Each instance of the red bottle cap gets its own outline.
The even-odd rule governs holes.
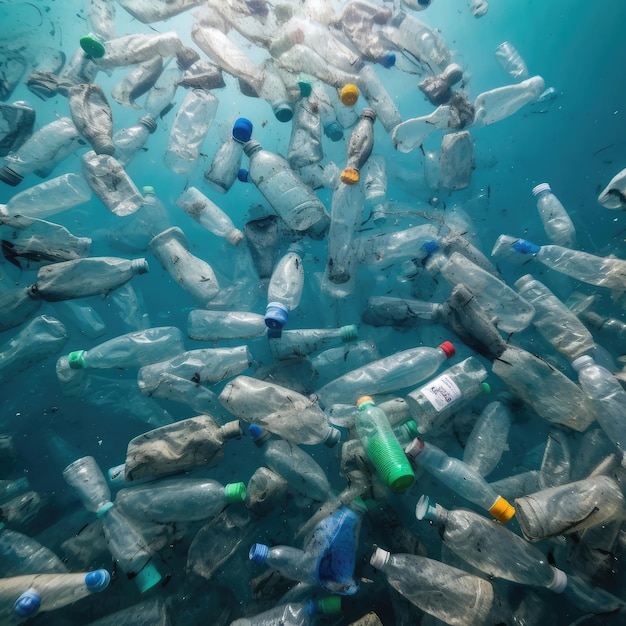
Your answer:
[[[445,341],[437,347],[443,350],[446,356],[446,358],[448,358],[452,357],[455,353],[455,348],[451,341]]]

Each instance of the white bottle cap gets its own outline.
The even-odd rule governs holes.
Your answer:
[[[568,583],[568,579],[566,573],[559,569],[553,566],[554,577],[551,583],[546,587],[556,593],[562,593],[565,589]]]
[[[594,363],[594,359],[589,355],[584,355],[577,358],[572,362],[572,366],[575,371],[579,371],[585,366]]]
[[[537,185],[532,189],[532,192],[534,196],[538,196],[539,194],[547,191],[551,191],[551,187],[550,187],[549,183],[541,183]]]
[[[376,569],[382,569],[389,559],[391,553],[380,548],[376,548],[370,559],[370,564]]]

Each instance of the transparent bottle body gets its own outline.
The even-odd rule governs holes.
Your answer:
[[[294,113],[287,157],[288,162],[292,168],[296,169],[317,163],[323,159],[321,123],[319,107],[316,100],[302,97],[294,106]]]
[[[312,616],[308,613],[306,604],[289,603],[284,605],[278,606],[248,618],[240,618],[232,622],[230,626],[280,626],[287,623],[291,626],[307,626],[312,623]]]
[[[213,311],[197,309],[191,311],[188,316],[187,331],[190,338],[205,341],[216,341],[224,339],[242,339],[260,336],[265,334],[266,328],[263,315],[245,311]]]
[[[113,154],[115,150],[112,140],[112,133],[113,125],[111,108],[101,87],[93,83],[76,85],[70,88],[68,94],[69,108],[75,125],[81,134],[92,146],[96,154]]]
[[[177,34],[174,31],[156,34],[133,34],[117,37],[106,42],[105,55],[96,61],[99,66],[105,68],[123,67],[140,63],[151,60],[156,56],[167,57],[173,56],[182,51],[183,45]]]
[[[281,359],[307,355],[341,344],[344,341],[342,328],[330,329],[319,328],[321,329],[310,329],[292,330],[282,331],[281,338],[273,338],[269,340],[270,350],[275,358]]]
[[[214,190],[220,193],[226,193],[232,186],[237,178],[237,175],[241,165],[243,150],[243,144],[232,138],[228,138],[218,149],[212,161],[209,169],[205,172],[204,179]]]
[[[74,461],[64,468],[63,473],[63,479],[73,488],[86,509],[96,514],[111,501],[111,493],[108,484],[97,463],[93,457],[89,456],[85,456]]]
[[[371,65],[367,64],[360,69],[356,82],[359,89],[371,108],[376,112],[376,116],[387,132],[391,133],[396,126],[402,122],[402,118],[393,100]]]
[[[315,569],[316,561],[315,555],[310,555],[302,550],[290,546],[278,545],[270,548],[266,558],[262,563],[266,566],[277,571],[283,576],[288,579],[317,584],[314,573]]]
[[[284,305],[290,310],[294,310],[299,304],[301,299],[304,282],[304,269],[301,257],[297,252],[287,252],[279,261],[274,270],[270,279],[267,296],[268,302],[279,302]]]
[[[544,191],[539,194],[537,198],[537,208],[547,236],[550,241],[554,244],[566,247],[571,247],[574,245],[576,236],[574,225],[565,208],[556,196],[551,191]]]
[[[230,217],[218,206],[203,194],[196,187],[190,187],[177,199],[177,206],[208,230],[220,237],[232,238],[237,231]]]
[[[415,257],[426,256],[426,252],[422,250],[422,244],[437,240],[438,231],[435,226],[427,224],[411,227],[404,230],[392,232],[385,232],[359,239],[359,262],[369,265],[404,257]]]
[[[0,564],[0,577],[5,578],[27,574],[46,573],[60,573],[67,572],[68,568],[55,553],[32,538],[25,534],[6,528],[0,528],[0,554],[2,558]]]
[[[139,123],[132,126],[118,130],[113,136],[113,142],[115,146],[115,157],[122,167],[126,167],[133,159],[145,144],[150,134],[150,132],[145,125]]]

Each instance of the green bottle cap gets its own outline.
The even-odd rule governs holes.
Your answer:
[[[158,570],[150,561],[135,577],[135,581],[139,589],[140,593],[144,593],[161,581],[162,577]]]
[[[341,596],[335,596],[329,596],[321,598],[317,601],[318,607],[319,612],[324,615],[335,615],[341,613],[342,609],[341,604]]]
[[[358,338],[358,330],[356,325],[353,324],[344,326],[340,327],[341,334],[341,338],[343,342],[348,342]]]
[[[419,437],[419,431],[416,422],[413,420],[408,420],[404,425],[409,436],[414,439],[414,438]]]
[[[235,483],[229,483],[224,487],[225,493],[228,503],[241,502],[245,501],[247,493],[245,483],[241,482],[237,482]]]
[[[71,369],[82,369],[87,368],[87,365],[84,356],[86,352],[85,350],[72,351],[68,356],[68,362]]]
[[[491,390],[491,389],[490,385],[486,382],[482,382],[484,383],[481,383],[482,390],[484,394],[490,394]]]
[[[300,93],[302,97],[308,97],[310,96],[312,92],[312,88],[311,83],[303,79],[302,79],[298,81],[298,86],[300,90]]]
[[[142,188],[142,191],[144,195],[149,194],[155,194],[155,190],[153,186],[152,186],[147,185]]]
[[[105,48],[102,42],[98,38],[91,34],[89,34],[80,38],[79,42],[80,46],[87,55],[95,59],[102,58],[105,53]]]
[[[415,477],[413,470],[410,463],[400,445],[395,437],[387,439],[378,436],[374,436],[370,441],[367,448],[367,453],[369,458],[380,476],[388,487],[395,493],[402,493],[411,486],[414,481]]]

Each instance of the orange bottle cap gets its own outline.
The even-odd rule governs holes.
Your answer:
[[[498,497],[492,506],[487,511],[498,521],[502,523],[508,522],[515,514],[515,509],[508,501],[501,496]]]
[[[353,106],[357,101],[359,96],[359,92],[358,87],[354,84],[346,84],[340,91],[340,99],[343,104],[347,106]]]
[[[342,182],[347,185],[354,185],[358,183],[360,179],[359,171],[353,168],[348,167],[341,171],[340,177]]]

